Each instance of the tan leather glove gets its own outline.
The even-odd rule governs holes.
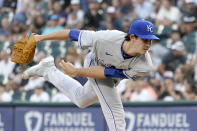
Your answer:
[[[31,63],[34,57],[36,46],[37,44],[34,38],[35,33],[28,33],[25,38],[23,38],[16,42],[13,47],[12,52],[12,61],[16,63],[22,64],[23,65],[27,63]]]

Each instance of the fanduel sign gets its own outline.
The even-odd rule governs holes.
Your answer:
[[[17,109],[16,117],[18,117],[16,122],[16,129],[18,130],[37,131],[86,131],[100,131],[104,129],[104,124],[102,113],[99,108],[89,108],[84,110],[77,108],[63,108],[58,108],[30,108],[21,108]],[[21,125],[19,126],[17,126],[17,125]]]
[[[197,114],[196,111],[192,110],[188,111],[188,108],[183,108],[169,107],[165,109],[165,108],[156,107],[152,108],[140,107],[142,108],[126,108],[126,115],[127,127],[127,131],[196,131],[197,127],[197,126],[193,120],[193,119],[197,119],[192,116],[195,114]]]
[[[0,131],[108,131],[108,129],[102,112],[100,107],[92,107],[84,109],[80,109],[76,107],[14,107],[16,108],[9,107],[0,107]],[[178,106],[180,107],[125,107],[126,127],[126,131],[197,131],[197,126],[196,122],[197,120],[197,106],[189,106],[185,107]]]

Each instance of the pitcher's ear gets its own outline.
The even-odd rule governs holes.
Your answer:
[[[130,35],[130,39],[136,39],[138,37],[136,35],[132,34]]]

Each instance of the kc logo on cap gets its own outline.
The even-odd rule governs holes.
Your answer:
[[[151,25],[147,25],[147,29],[149,32],[153,32],[152,26]]]

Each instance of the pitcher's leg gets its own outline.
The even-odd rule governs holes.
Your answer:
[[[102,108],[102,110],[104,114],[108,126],[110,131],[125,131],[126,125],[125,119],[125,115],[123,107],[120,96],[118,93],[116,88],[114,87],[113,86],[113,82],[109,80],[95,80],[94,79],[95,83],[94,89],[97,95]]]
[[[37,76],[43,77],[50,82],[66,95],[68,98],[78,106],[82,108],[86,107],[91,104],[93,104],[96,100],[97,102],[97,97],[92,87],[92,84],[89,82],[83,87],[80,83],[67,75],[58,70],[55,66],[54,62],[54,58],[51,56],[48,57],[43,59],[36,65],[29,68],[23,72],[22,77],[24,79],[28,79],[28,78]]]
[[[94,91],[90,82],[88,80],[87,82],[84,86],[84,87],[77,81],[69,76],[60,71],[54,66],[49,69],[44,74],[44,78],[50,82],[57,88],[62,92],[74,103],[79,107],[82,108],[84,108],[98,101],[98,99]]]

